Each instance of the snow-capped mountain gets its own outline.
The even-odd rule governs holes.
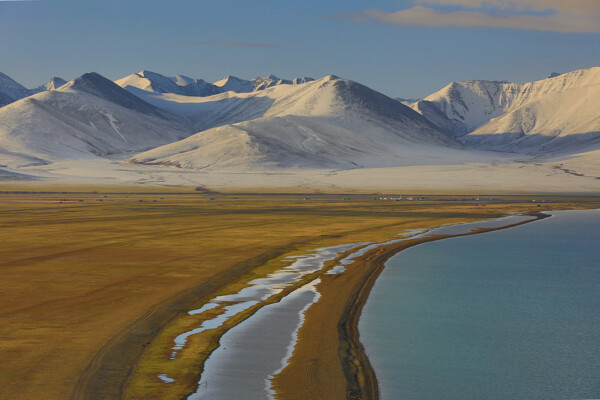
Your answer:
[[[137,163],[174,165],[187,169],[222,168],[228,169],[317,168],[340,168],[375,167],[418,164],[423,162],[438,163],[448,159],[468,159],[472,156],[461,143],[438,130],[416,112],[392,99],[357,83],[332,76],[299,85],[280,85],[251,93],[223,94],[201,99],[193,103],[171,104],[170,112],[180,107],[180,113],[197,113],[197,125],[206,125],[205,130],[184,140],[154,149],[133,157],[131,161]],[[161,97],[163,108],[168,100]],[[160,104],[154,96],[155,106]]]
[[[29,91],[31,96],[31,94],[33,94],[45,91],[52,90],[56,90],[68,82],[59,77],[52,77],[48,83],[41,85],[36,88]]]
[[[241,79],[234,76],[226,76],[226,77],[213,83],[214,86],[218,87],[221,93],[231,91],[239,93],[243,93],[252,92],[254,87],[254,81]]]
[[[33,89],[28,89],[11,78],[4,74],[0,73],[0,107],[7,105],[21,99],[32,95],[38,93],[49,90],[55,90],[66,83],[66,81],[58,77],[52,77],[50,81]]]
[[[433,175],[436,186],[453,187],[457,178],[462,184],[461,189],[513,187],[527,192],[532,175],[538,183],[552,176],[544,190],[555,191],[564,188],[592,191],[600,178],[598,155],[600,151],[600,67],[552,75],[544,80],[524,84],[484,81],[457,82],[409,107],[360,84],[333,76],[315,81],[309,78],[281,79],[273,75],[249,80],[228,77],[214,84],[180,75],[168,77],[145,70],[114,82],[92,72],[66,83],[58,77],[32,91],[0,74],[0,106],[0,139],[0,179],[33,179],[37,177],[94,177],[98,179],[179,184],[259,185],[267,178],[276,187],[290,185],[328,187],[334,185],[379,189],[382,181],[389,190],[407,185],[418,189]],[[519,183],[511,187],[517,173]]]
[[[270,87],[280,85],[296,85],[313,81],[315,80],[313,78],[303,77],[298,77],[291,80],[282,79],[274,75],[270,75],[267,77],[260,76],[249,82],[254,82],[253,91],[263,90]]]
[[[462,136],[483,126],[495,118],[499,117],[533,101],[538,101],[544,97],[553,93],[600,83],[600,68],[589,68],[559,75],[555,73],[543,80],[527,83],[514,83],[477,80],[473,81],[453,82],[441,90],[428,96],[424,99],[412,104],[411,107],[420,113],[437,126],[456,137]]]
[[[462,137],[462,141],[474,147],[506,151],[525,152],[548,157],[557,154],[571,154],[600,148],[600,112],[597,107],[600,102],[600,79],[597,83],[563,90],[547,94],[518,107],[495,119],[471,133]],[[600,78],[600,67],[597,72]]]
[[[59,160],[114,155],[144,150],[175,141],[188,136],[191,132],[174,117],[134,96],[111,81],[95,73],[88,73],[54,90],[42,92],[0,108],[0,165],[20,166],[45,164]]]
[[[141,89],[146,91],[158,93],[170,93],[189,96],[209,96],[220,92],[219,88],[201,79],[193,79],[182,75],[178,75],[171,77],[164,76],[160,74],[149,71],[141,71],[136,73],[115,81],[116,84],[126,89],[133,88]]]
[[[30,93],[28,89],[18,83],[8,76],[0,72],[0,107],[4,106],[29,95]]]
[[[263,90],[270,87],[280,85],[295,85],[313,81],[313,78],[305,77],[298,77],[291,80],[282,79],[274,75],[269,75],[268,77],[260,76],[252,80],[245,80],[232,76],[228,76],[214,83],[214,85],[220,88],[222,92],[232,91],[238,93],[245,93]]]
[[[209,96],[230,91],[238,93],[247,93],[264,89],[274,86],[284,84],[294,85],[311,81],[314,79],[305,77],[289,80],[281,79],[273,75],[266,77],[260,76],[252,80],[245,80],[232,76],[228,76],[212,84],[202,79],[193,79],[183,75],[178,75],[171,77],[148,71],[142,71],[114,81],[120,86],[132,92],[136,92],[137,88],[148,92],[159,93],[168,93],[186,96],[201,97]]]

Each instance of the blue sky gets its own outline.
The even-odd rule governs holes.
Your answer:
[[[213,81],[229,74],[244,78],[273,74],[283,77],[308,76],[317,78],[331,74],[358,81],[391,96],[421,97],[437,90],[454,80],[479,79],[522,81],[542,79],[549,73],[600,65],[600,0],[391,0],[360,1],[270,0],[192,0],[102,1],[68,0],[12,1],[0,0],[0,71],[29,87],[37,86],[55,75],[68,80],[89,71],[95,71],[111,79],[117,79],[143,69],[168,75],[181,74]]]

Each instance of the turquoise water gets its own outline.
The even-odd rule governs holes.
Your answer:
[[[553,217],[511,229],[429,243],[403,251],[388,261],[367,302],[359,323],[360,337],[377,375],[383,400],[472,399],[583,399],[600,398],[600,210],[555,212]]]

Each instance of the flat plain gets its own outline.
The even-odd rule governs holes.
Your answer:
[[[3,361],[3,372],[0,376],[0,399],[26,399],[179,398],[193,391],[203,362],[229,325],[192,344],[197,357],[186,357],[180,367],[188,368],[186,378],[173,385],[165,385],[145,373],[164,363],[165,347],[179,331],[180,317],[215,295],[238,289],[251,279],[261,277],[280,268],[285,257],[304,254],[316,248],[347,243],[384,241],[410,230],[497,217],[508,213],[581,208],[599,208],[600,202],[596,197],[541,197],[524,196],[480,197],[473,195],[412,196],[412,201],[391,201],[399,195],[363,194],[223,194],[189,190],[108,188],[75,188],[16,191],[12,187],[0,194],[0,268],[1,272],[0,357]],[[294,394],[282,393],[283,398],[294,398]],[[345,383],[340,381],[335,384],[343,388]]]

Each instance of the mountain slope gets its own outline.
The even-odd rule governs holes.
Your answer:
[[[265,170],[277,168],[355,168],[442,162],[449,159],[468,159],[472,156],[461,143],[436,129],[416,112],[396,101],[355,82],[330,76],[320,80],[295,86],[281,85],[258,92],[238,94],[234,97],[215,96],[196,104],[204,122],[210,121],[208,129],[179,142],[157,148],[133,157],[131,162],[138,163],[174,165],[190,169],[242,169]]]
[[[11,103],[14,102],[14,99],[8,95],[4,93],[0,92],[0,107],[2,107]]]
[[[521,107],[530,102],[537,101],[553,93],[583,87],[600,83],[600,67],[578,70],[561,75],[551,74],[547,79],[523,84],[517,83],[482,81],[475,81],[453,82],[441,90],[411,105],[413,109],[419,112],[441,129],[456,137],[462,136],[486,124],[491,120]]]
[[[42,92],[6,106],[0,109],[0,164],[16,166],[43,164],[64,159],[114,155],[144,150],[178,140],[189,135],[189,131],[175,118],[134,96],[105,78],[95,73],[89,73],[66,84],[57,91]]]
[[[465,143],[476,147],[496,150],[525,152],[548,156],[559,154],[568,154],[600,148],[600,114],[597,107],[600,102],[600,79],[597,84],[579,87],[552,93],[518,107],[467,135],[461,138]]]
[[[0,72],[0,107],[4,106],[29,95],[29,90],[6,75]]]

